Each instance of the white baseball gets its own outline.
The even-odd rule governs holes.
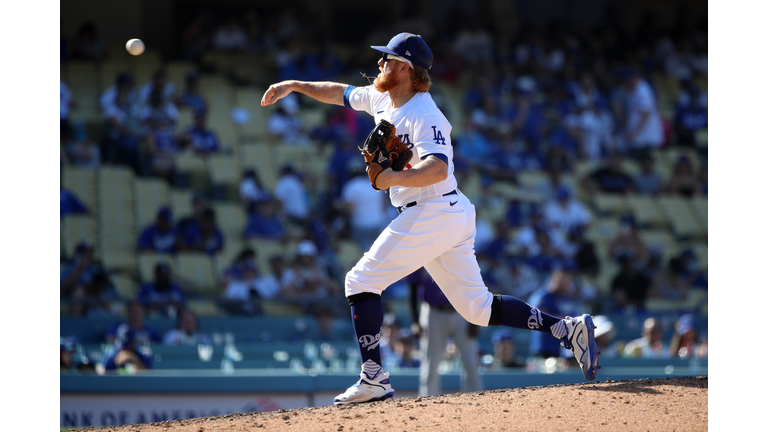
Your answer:
[[[145,49],[145,46],[142,40],[138,39],[130,39],[126,44],[126,50],[131,54],[137,56],[143,53]]]

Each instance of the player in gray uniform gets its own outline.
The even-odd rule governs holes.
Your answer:
[[[563,340],[564,347],[572,349],[586,379],[594,381],[598,367],[598,353],[594,338],[594,325],[590,315],[560,318],[544,313],[512,296],[491,294],[483,281],[474,251],[475,226],[475,207],[459,190],[453,172],[453,152],[450,135],[451,125],[435,104],[428,91],[431,85],[429,74],[433,57],[430,49],[420,35],[401,33],[391,39],[387,45],[371,47],[383,54],[378,62],[380,73],[370,86],[358,87],[332,82],[285,81],[271,85],[262,97],[261,106],[271,105],[292,92],[299,92],[321,102],[343,106],[370,114],[376,124],[385,119],[396,127],[396,135],[414,152],[408,168],[400,171],[385,168],[375,179],[376,188],[388,191],[392,203],[400,213],[382,233],[345,278],[345,294],[350,304],[353,324],[358,339],[362,362],[360,380],[333,400],[338,405],[386,399],[395,395],[387,372],[383,371],[379,347],[380,331],[384,316],[381,294],[388,286],[422,267],[426,269],[458,312],[469,322],[480,326],[499,325],[543,332]]]

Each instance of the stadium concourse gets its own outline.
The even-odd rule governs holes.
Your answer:
[[[365,169],[357,147],[374,125],[352,111],[313,103],[307,98],[288,99],[274,108],[259,107],[265,86],[280,79],[332,80],[363,86],[359,71],[374,71],[376,55],[353,44],[336,44],[329,50],[295,34],[270,34],[269,26],[237,48],[239,30],[249,29],[251,15],[219,21],[202,51],[190,44],[177,53],[162,53],[149,46],[141,56],[129,56],[120,40],[88,45],[71,40],[61,60],[61,306],[62,374],[107,374],[125,371],[115,354],[128,346],[146,369],[265,369],[346,371],[356,345],[343,292],[343,276],[366,250],[354,231],[354,203],[380,199],[383,194],[345,196],[343,188]],[[451,122],[459,188],[478,208],[477,256],[491,291],[527,299],[552,290],[553,280],[566,281],[560,304],[601,317],[605,365],[666,368],[673,359],[683,366],[707,356],[707,122],[706,27],[690,23],[687,31],[631,35],[610,25],[582,33],[567,29],[553,33],[524,25],[518,35],[488,32],[469,24],[436,43],[432,94]],[[403,280],[385,291],[388,356],[399,356],[398,337],[410,334],[408,283]],[[546,364],[532,352],[528,331],[510,334],[524,371],[572,371],[566,360]],[[507,370],[494,346],[504,338],[492,326],[479,332],[481,367],[488,371]],[[456,350],[449,345],[442,370],[457,370]]]

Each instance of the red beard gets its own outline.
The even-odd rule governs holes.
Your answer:
[[[376,90],[382,93],[386,92],[396,87],[399,83],[396,77],[392,72],[392,69],[387,71],[383,72],[374,80],[373,84]]]

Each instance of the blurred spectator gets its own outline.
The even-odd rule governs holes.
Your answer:
[[[600,268],[600,262],[596,250],[596,245],[585,237],[585,229],[581,226],[570,229],[567,233],[564,243],[560,248],[563,252],[566,258],[572,262],[578,274],[577,275],[595,277],[599,274]]]
[[[608,162],[590,173],[582,180],[582,184],[588,189],[593,192],[597,192],[621,194],[627,193],[633,191],[634,185],[633,179],[623,170],[623,158],[617,153],[613,153],[609,158]]]
[[[296,274],[292,269],[285,266],[283,257],[279,255],[270,257],[269,264],[269,272],[259,277],[258,285],[263,292],[269,293],[274,297],[280,297],[285,289],[292,286],[296,283]]]
[[[516,355],[516,342],[511,331],[507,328],[501,328],[493,332],[491,341],[493,346],[493,362],[490,369],[525,368],[525,360]]]
[[[614,325],[606,315],[598,315],[593,317],[593,322],[596,327],[594,333],[595,341],[602,356],[606,358],[616,358],[619,354],[618,346],[613,341],[615,334]]]
[[[74,252],[74,259],[72,263],[68,263],[63,266],[60,273],[60,297],[70,301],[70,307],[69,314],[73,316],[103,317],[112,315],[110,303],[120,299],[116,289],[102,265],[95,259],[93,246],[87,240],[78,244]]]
[[[191,224],[183,231],[179,231],[180,241],[180,250],[191,252],[201,252],[213,256],[223,249],[225,240],[222,232],[218,226],[214,210],[210,208],[205,208],[198,224]]]
[[[313,313],[314,319],[316,326],[311,327],[305,337],[317,342],[347,342],[349,339],[349,331],[345,328],[341,328],[342,323],[338,322],[333,308],[329,306],[319,306]]]
[[[163,316],[172,317],[178,316],[179,312],[183,309],[186,301],[186,296],[181,286],[174,280],[171,269],[167,263],[162,262],[155,265],[154,278],[152,281],[143,284],[137,296],[137,300],[143,304],[146,311],[153,313],[157,313]]]
[[[60,186],[60,219],[63,219],[67,216],[72,215],[88,215],[88,210],[79,198],[75,194],[68,190]]]
[[[219,287],[223,292],[232,280],[241,279],[247,262],[250,261],[255,261],[257,258],[257,254],[254,249],[247,247],[242,249],[238,255],[231,264],[231,265],[224,269],[219,276]]]
[[[296,259],[292,267],[296,275],[296,279],[294,284],[285,288],[282,293],[285,298],[296,301],[310,300],[323,298],[336,293],[340,290],[337,282],[331,279],[327,271],[317,263],[317,259],[318,251],[316,246],[311,240],[303,240],[298,243],[296,251]]]
[[[277,215],[275,199],[264,199],[256,202],[255,207],[255,212],[248,216],[248,221],[243,233],[243,239],[250,239],[259,238],[270,239],[285,239],[287,234],[285,229],[281,220]]]
[[[152,352],[149,346],[144,344],[138,336],[136,332],[128,330],[116,340],[113,348],[102,357],[101,364],[106,371],[113,371],[132,367],[136,370],[145,370],[152,369],[153,363]]]
[[[633,185],[636,193],[646,195],[656,195],[660,193],[662,189],[662,184],[660,175],[655,170],[654,166],[655,162],[652,155],[648,155],[642,158],[640,162],[641,170],[635,175]]]
[[[101,161],[101,153],[98,144],[89,139],[84,126],[80,124],[71,126],[70,133],[64,143],[64,147],[69,164],[75,167],[96,170],[99,168]]]
[[[232,13],[225,22],[217,28],[213,36],[212,42],[212,46],[215,50],[224,51],[245,51],[249,44],[248,37],[243,27],[240,23],[239,16]]]
[[[281,212],[292,222],[300,226],[305,224],[308,220],[310,208],[309,207],[309,199],[306,188],[300,176],[291,165],[285,165],[280,172],[280,176],[275,185],[274,195],[281,204]]]
[[[111,107],[118,103],[118,95],[122,93],[125,98],[125,102],[129,105],[138,107],[138,97],[134,88],[135,84],[134,78],[132,74],[128,72],[120,72],[115,78],[115,84],[104,90],[99,98],[99,106],[105,113]]]
[[[249,260],[242,264],[240,277],[230,280],[224,291],[225,307],[230,313],[237,314],[252,315],[257,313],[261,313],[261,306],[258,300],[265,298],[262,294],[270,296],[277,294],[272,292],[262,293],[259,288],[259,274],[255,260]]]
[[[620,229],[616,236],[609,242],[609,251],[611,258],[616,259],[622,255],[628,255],[636,267],[642,264],[648,259],[648,247],[646,243],[642,238],[638,229],[634,215],[627,214],[621,217],[620,225]]]
[[[594,107],[590,102],[582,101],[577,104],[576,112],[566,115],[564,122],[571,137],[578,143],[579,155],[582,159],[595,161],[601,159],[603,153],[607,153],[606,145],[602,142],[605,135],[604,126]]]
[[[672,175],[665,188],[666,192],[671,194],[680,195],[684,197],[691,197],[698,194],[700,191],[698,179],[694,173],[691,161],[687,156],[681,155],[674,166]]]
[[[72,130],[72,125],[70,119],[70,113],[75,104],[72,93],[64,80],[60,80],[60,135],[62,139],[70,135]]]
[[[629,341],[624,347],[624,356],[634,358],[670,358],[669,346],[663,342],[663,337],[664,331],[662,323],[656,318],[650,317],[645,320],[640,338]]]
[[[555,199],[550,201],[545,204],[543,210],[544,222],[550,226],[562,230],[566,232],[575,227],[588,227],[592,220],[591,213],[583,203],[577,199],[571,196],[570,190],[564,186],[557,188]]]
[[[163,207],[158,212],[156,218],[155,223],[144,228],[140,235],[138,242],[138,250],[142,252],[146,251],[167,254],[176,254],[178,245],[178,233],[173,224],[173,219],[172,210],[168,207]]]
[[[611,293],[614,306],[618,309],[623,309],[627,306],[632,306],[641,311],[645,309],[645,303],[650,293],[652,281],[643,273],[637,270],[631,256],[622,253],[617,259],[620,266],[620,270],[613,278],[611,282]]]
[[[188,108],[195,112],[208,109],[205,99],[199,90],[199,75],[195,72],[189,72],[185,78],[185,86],[182,92],[176,97],[176,105],[180,108]]]
[[[671,356],[680,358],[705,357],[707,354],[708,344],[706,340],[700,336],[699,332],[692,314],[683,314],[677,321],[675,325],[675,331],[670,343],[670,352]]]
[[[677,144],[683,146],[696,147],[695,135],[697,131],[708,127],[708,101],[707,96],[691,79],[681,81],[682,88],[677,100],[674,118],[675,135],[677,139]]]
[[[536,318],[536,314],[540,311],[559,317],[574,316],[576,311],[584,309],[571,296],[573,289],[573,274],[564,270],[554,270],[546,284],[530,296],[527,303],[538,311],[533,311],[529,321],[529,327],[534,328],[539,326],[540,320]],[[538,358],[559,358],[561,350],[560,340],[549,334],[538,332],[531,332],[529,355]]]
[[[409,335],[402,336],[394,343],[394,353],[396,360],[397,367],[402,368],[420,368],[421,360],[414,357],[414,354],[417,349],[415,337]]]
[[[148,105],[142,108],[141,119],[148,131],[147,142],[151,167],[153,174],[164,178],[173,185],[175,168],[175,160],[180,150],[178,139],[176,135],[176,126],[179,115],[178,110],[172,102],[163,99],[162,93],[156,89],[151,92]]]
[[[198,12],[194,19],[189,23],[185,27],[181,34],[181,45],[182,55],[186,60],[199,61],[207,48],[209,47],[212,34],[210,16],[205,12]]]
[[[119,74],[116,86],[106,90],[101,98],[101,102],[105,123],[104,134],[106,138],[105,147],[105,162],[126,165],[132,167],[135,173],[139,174],[143,171],[140,161],[139,143],[146,136],[140,117],[133,90],[133,77],[129,74]]]
[[[60,337],[60,371],[63,372],[77,371],[78,373],[95,371],[95,366],[93,362],[83,351],[81,346],[74,337]]]
[[[661,147],[664,143],[664,135],[662,121],[658,111],[656,97],[651,87],[646,80],[642,78],[638,72],[631,68],[625,68],[619,73],[628,92],[626,111],[626,138],[629,148],[630,156],[639,160],[652,149]]]
[[[405,278],[410,288],[410,306],[412,321],[411,329],[414,336],[420,337],[420,346],[423,354],[422,358],[419,383],[419,396],[426,396],[442,394],[439,370],[440,364],[446,355],[446,347],[449,339],[453,340],[462,360],[461,379],[461,388],[462,392],[482,390],[482,383],[478,375],[479,357],[478,336],[479,328],[467,322],[455,309],[429,273],[422,267]],[[404,359],[398,355],[398,346],[396,340],[393,348],[399,365]]]
[[[390,222],[386,216],[386,209],[389,204],[386,195],[377,193],[371,186],[368,176],[361,170],[357,170],[349,181],[343,186],[340,203],[341,208],[348,218],[351,237],[357,244],[361,251],[368,251],[385,226]]]
[[[298,116],[299,104],[298,96],[292,93],[279,101],[279,106],[269,115],[267,125],[267,130],[270,135],[280,140],[283,144],[307,147],[311,145],[312,142],[304,128],[302,118]]]
[[[192,214],[184,217],[178,222],[177,231],[180,234],[190,230],[199,229],[202,222],[204,211],[209,208],[209,206],[206,197],[202,193],[194,192],[191,199]]]
[[[176,327],[170,330],[164,335],[163,344],[173,346],[180,346],[184,345],[189,346],[208,345],[212,345],[212,341],[209,335],[199,332],[199,320],[195,313],[189,309],[183,309],[178,316]]]
[[[702,164],[698,177],[699,187],[700,192],[704,197],[708,197],[708,164],[706,160]]]
[[[469,20],[467,24],[459,30],[455,37],[452,48],[456,55],[462,58],[468,65],[472,65],[482,61],[487,61],[492,60],[494,51],[494,42],[491,34],[483,25],[482,21],[477,17]]]
[[[125,338],[129,331],[140,344],[148,344],[154,342],[162,342],[162,337],[155,329],[145,325],[144,321],[146,309],[141,302],[136,299],[128,303],[127,310],[127,316],[125,320],[117,322],[108,328],[105,335],[105,342],[111,343],[126,339]]]
[[[207,112],[203,109],[199,109],[195,111],[195,124],[180,138],[187,150],[192,152],[197,155],[202,156],[219,152],[219,140],[217,134],[207,126]]]
[[[158,92],[163,103],[170,102],[175,102],[175,87],[173,83],[167,80],[167,72],[163,67],[153,73],[152,79],[141,86],[138,92],[138,102],[140,106],[145,106],[151,103],[151,94],[156,91]]]
[[[248,214],[252,214],[256,212],[256,205],[259,201],[271,199],[269,194],[262,185],[260,180],[255,170],[250,168],[243,172],[239,188],[239,193],[240,201],[244,209]]]
[[[79,28],[76,36],[72,43],[72,59],[100,61],[105,59],[107,55],[106,46],[104,41],[100,36],[93,22],[88,21],[81,24]]]

